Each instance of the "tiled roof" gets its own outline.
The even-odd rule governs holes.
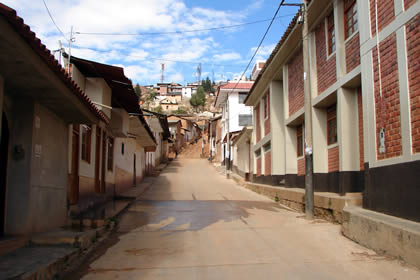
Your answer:
[[[11,26],[24,40],[41,58],[46,64],[57,76],[79,99],[83,103],[99,118],[108,124],[109,122],[108,118],[93,104],[86,94],[82,91],[65,71],[51,53],[36,35],[35,33],[31,31],[29,26],[25,24],[23,19],[17,16],[16,11],[5,5],[0,3],[0,14]]]
[[[253,87],[254,82],[228,82],[227,84],[220,86],[220,89],[251,89],[252,85]]]
[[[301,10],[299,10],[291,21],[288,27],[283,34],[282,38],[281,38],[272,52],[270,56],[265,63],[264,67],[263,67],[253,85],[248,95],[244,101],[245,104],[252,94],[255,87],[270,64],[283,45],[297,23],[299,17],[301,12]]]

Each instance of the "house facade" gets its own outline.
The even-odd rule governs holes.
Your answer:
[[[419,166],[418,116],[417,103],[420,91],[417,85],[419,49],[415,42],[418,38],[420,1],[399,0],[373,1],[340,0],[330,1],[314,0],[308,5],[309,47],[310,70],[305,74],[303,70],[302,25],[298,23],[299,14],[294,18],[259,75],[245,103],[254,108],[254,130],[253,135],[254,169],[253,173],[256,181],[292,187],[304,187],[305,163],[304,156],[305,150],[304,79],[309,79],[311,86],[314,187],[316,191],[324,191],[342,194],[350,192],[363,192],[363,206],[368,209],[420,222],[418,209],[419,202],[418,175]]]
[[[218,87],[217,94],[216,92],[215,108],[222,108],[222,117],[221,122],[222,126],[221,130],[222,148],[222,165],[225,160],[230,163],[232,160],[232,146],[229,151],[227,140],[226,142],[228,133],[241,131],[243,128],[252,124],[252,107],[245,105],[244,102],[254,82],[252,81],[232,81]]]
[[[130,80],[125,76],[122,68],[90,61],[75,57],[71,57],[71,75],[76,84],[82,89],[97,107],[109,119],[109,125],[104,126],[76,125],[70,125],[69,130],[69,182],[70,186],[69,199],[72,214],[76,216],[109,200],[121,194],[141,181],[145,175],[146,159],[145,153],[156,148],[156,141],[153,134],[145,120],[139,107],[137,98]],[[65,56],[64,60],[67,64],[69,57]]]
[[[69,205],[68,200],[69,196],[68,171],[71,167],[68,160],[68,152],[71,145],[68,133],[70,124],[83,124],[101,127],[108,125],[109,118],[93,104],[83,91],[79,88],[46,48],[14,10],[0,3],[0,101],[1,115],[0,204],[0,235],[26,235],[36,232],[46,231],[66,224]]]

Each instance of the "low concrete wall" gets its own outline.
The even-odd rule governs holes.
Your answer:
[[[408,263],[416,266],[420,269],[420,223],[414,222],[353,206],[349,206],[344,208],[343,215],[342,233],[347,237],[359,243],[380,253],[384,253],[401,259]]]
[[[314,199],[314,215],[332,222],[341,223],[343,222],[343,210],[346,205],[356,205],[360,206],[362,203],[362,193],[349,193],[344,196],[339,196],[338,194],[325,192],[319,193],[316,192]],[[255,192],[268,197],[275,201],[277,196],[278,202],[290,208],[300,212],[304,212],[305,204],[305,189],[295,188],[276,187],[259,184],[245,182],[242,178],[234,174],[230,177],[242,186]]]

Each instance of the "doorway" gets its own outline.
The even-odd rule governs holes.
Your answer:
[[[2,117],[1,139],[0,150],[0,237],[4,235],[5,224],[6,206],[6,200],[7,178],[7,171],[8,155],[9,135],[9,131],[8,122],[5,114],[3,112]]]
[[[79,148],[80,142],[79,135],[79,125],[73,125],[72,136],[72,146],[71,165],[71,169],[69,177],[69,181],[68,198],[70,205],[74,205],[78,203],[79,197]]]

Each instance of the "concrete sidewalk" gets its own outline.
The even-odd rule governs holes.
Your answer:
[[[87,251],[92,250],[101,245],[100,242],[106,240],[115,227],[115,220],[133,201],[141,196],[154,182],[147,177],[144,181],[120,196],[124,199],[120,200],[111,201],[104,205],[103,210],[104,216],[99,219],[92,218],[82,222],[84,226],[79,230],[68,228],[63,228],[48,232],[35,234],[25,239],[27,243],[22,243],[22,247],[15,250],[0,257],[0,279],[59,279],[66,269],[73,261],[77,260],[85,255]]]

